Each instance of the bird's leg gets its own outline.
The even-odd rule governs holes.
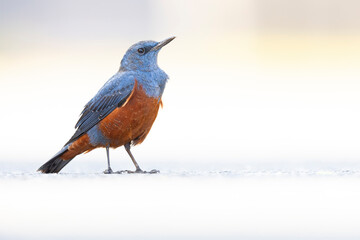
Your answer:
[[[152,174],[155,173],[159,173],[159,170],[154,169],[149,172],[141,170],[141,169],[135,159],[130,150],[130,143],[125,144],[124,146],[132,161],[136,168],[136,170],[134,171],[127,170],[125,171],[121,171],[118,173],[148,173]]]
[[[107,160],[108,165],[108,169],[104,171],[104,174],[109,174],[113,173],[113,172],[110,166],[109,150],[109,146],[106,146]]]
[[[130,150],[130,143],[125,144],[124,146],[132,161],[136,168],[136,169],[135,173],[136,172],[142,173],[143,172],[136,161]]]

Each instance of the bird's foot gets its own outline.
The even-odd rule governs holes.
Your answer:
[[[158,170],[154,169],[150,171],[144,171],[140,169],[136,169],[135,171],[129,170],[124,170],[118,171],[115,173],[122,174],[126,174],[124,173],[131,174],[156,174],[161,172]]]
[[[111,168],[109,168],[105,170],[102,172],[105,174],[110,174],[114,173]]]

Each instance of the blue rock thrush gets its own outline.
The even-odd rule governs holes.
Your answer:
[[[167,74],[157,66],[157,57],[161,48],[173,40],[176,37],[171,37],[161,42],[149,41],[141,41],[131,46],[123,57],[119,71],[105,83],[105,84],[91,100],[86,104],[76,125],[76,132],[60,151],[52,158],[37,170],[43,173],[57,173],[75,157],[81,153],[88,152],[96,148],[102,147],[106,148],[108,168],[103,173],[114,173],[110,167],[109,148],[124,146],[136,168],[136,171],[120,171],[131,173],[155,173],[159,171],[153,170],[149,172],[142,171],[132,154],[130,150],[130,146],[139,144],[144,141],[152,126],[156,118],[159,108],[162,104],[161,98],[168,78]]]

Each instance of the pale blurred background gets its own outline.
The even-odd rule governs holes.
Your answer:
[[[36,1],[0,1],[0,239],[201,239],[340,239],[360,239],[360,126],[360,16],[360,2],[348,0],[252,0],[192,1],[188,0],[138,1]],[[163,97],[164,105],[152,130],[143,144],[132,150],[142,169],[159,169],[163,174],[151,175],[101,175],[106,165],[105,150],[100,149],[78,157],[58,175],[35,174],[35,170],[57,152],[74,132],[74,126],[83,107],[118,69],[121,58],[129,46],[138,41],[150,39],[159,41],[171,36],[178,36],[159,55],[159,65],[171,76]],[[113,170],[134,168],[123,148],[111,152]]]
[[[178,36],[175,40],[163,49],[159,56],[159,65],[170,77],[163,99],[164,105],[153,128],[145,142],[133,151],[139,163],[159,168],[170,167],[172,163],[205,166],[209,164],[226,165],[266,163],[271,164],[288,164],[293,163],[310,164],[358,164],[360,156],[360,69],[360,2],[353,0],[309,0],[295,1],[279,0],[167,1],[163,0],[119,1],[18,1],[8,1],[0,0],[0,102],[1,114],[0,163],[4,169],[7,163],[26,162],[39,166],[55,154],[73,134],[74,126],[83,107],[106,81],[118,70],[121,58],[129,46],[140,40],[162,40],[171,36]],[[79,157],[67,167],[67,171],[76,166],[83,170],[86,162],[96,162],[105,167],[105,151],[101,149]],[[117,168],[131,168],[131,163],[124,150],[111,151],[112,161]]]

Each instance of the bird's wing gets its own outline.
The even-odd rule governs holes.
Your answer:
[[[124,105],[130,97],[135,86],[135,78],[126,74],[121,73],[117,73],[101,88],[94,98],[89,101],[85,106],[81,114],[80,118],[76,124],[75,128],[77,129],[75,133],[71,138],[65,145],[74,141],[77,139],[93,127],[108,115],[115,109]]]

